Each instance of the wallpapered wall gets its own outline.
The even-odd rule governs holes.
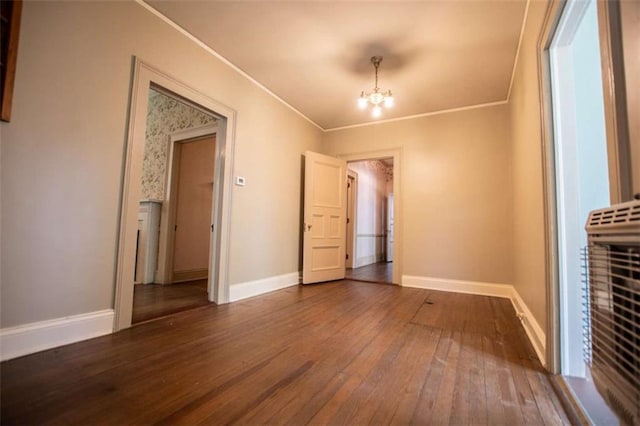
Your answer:
[[[216,123],[216,119],[179,101],[150,88],[149,93],[145,148],[143,162],[142,185],[142,198],[163,200],[165,192],[167,157],[169,153],[169,135],[177,131]]]

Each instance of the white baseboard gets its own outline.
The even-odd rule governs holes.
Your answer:
[[[21,356],[60,346],[108,334],[113,333],[114,310],[110,309],[51,320],[0,329],[0,362]]]
[[[402,286],[452,292],[498,297],[507,298],[511,298],[513,286],[506,284],[486,283],[425,277],[402,275]]]
[[[544,366],[546,366],[546,335],[535,319],[528,307],[524,302],[515,288],[513,288],[511,300],[517,315],[522,315],[521,321],[526,332],[539,359]]]
[[[415,276],[402,275],[402,286],[442,291],[508,298],[510,299],[518,317],[521,321],[529,339],[541,363],[546,367],[546,337],[544,332],[537,322],[529,309],[513,286],[508,284],[487,283],[455,280]]]
[[[232,302],[259,295],[273,291],[297,285],[300,283],[299,272],[293,272],[291,273],[281,275],[233,285],[229,285],[229,301]]]

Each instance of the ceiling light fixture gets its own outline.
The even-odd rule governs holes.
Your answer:
[[[380,117],[382,113],[382,109],[381,104],[388,108],[392,107],[395,102],[390,89],[384,92],[381,92],[378,86],[378,69],[382,60],[382,56],[371,56],[371,62],[375,68],[375,86],[372,92],[366,92],[362,91],[358,101],[359,108],[364,109],[371,105],[372,106],[371,111],[373,117],[376,118]]]

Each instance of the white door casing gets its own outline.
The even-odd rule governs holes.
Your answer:
[[[214,198],[215,202],[212,211],[212,222],[214,226],[210,254],[209,281],[209,300],[219,304],[228,302],[229,285],[228,281],[229,259],[232,177],[235,134],[235,111],[145,63],[135,57],[131,94],[129,125],[126,146],[126,159],[124,170],[121,206],[116,281],[114,331],[131,326],[133,297],[133,280],[135,265],[136,238],[138,225],[137,216],[141,192],[142,164],[145,142],[148,91],[151,85],[155,85],[190,101],[216,116],[218,120],[216,155]]]
[[[347,172],[347,212],[346,245],[346,252],[347,256],[346,261],[346,268],[353,268],[354,265],[356,241],[355,236],[356,211],[355,206],[356,206],[357,188],[357,173],[348,169]]]
[[[306,150],[305,155],[305,163],[303,245],[303,284],[307,284],[341,279],[345,278],[346,236],[346,182],[347,170],[346,161]]]
[[[393,252],[394,230],[394,194],[390,193],[387,200],[387,228],[386,232],[387,234],[387,239],[386,243],[387,247],[386,254],[386,262],[393,262]]]

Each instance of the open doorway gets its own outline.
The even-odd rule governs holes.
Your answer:
[[[394,186],[393,177],[393,158],[382,158],[348,162],[347,190],[347,242],[346,279],[372,282],[393,283],[393,243],[394,227],[393,223],[394,213],[393,190]]]
[[[151,87],[149,91],[141,185],[142,189],[138,219],[139,229],[137,244],[132,323],[138,323],[209,303],[208,286],[214,180],[215,147],[217,127],[217,121],[215,116],[199,107],[177,97],[159,87]]]
[[[177,284],[165,285],[174,281],[173,263],[169,269],[167,259],[174,260],[173,252],[167,249],[173,242],[175,236],[171,234],[170,211],[171,202],[170,171],[175,163],[171,161],[177,143],[203,135],[192,135],[187,137],[184,133],[203,129],[206,125],[215,127],[215,131],[207,130],[209,134],[215,133],[213,173],[204,184],[210,197],[205,243],[208,247],[206,275],[206,285],[195,286],[199,296],[205,295],[205,302],[225,303],[229,302],[228,265],[230,214],[234,144],[235,111],[135,58],[132,86],[129,128],[126,146],[126,161],[124,169],[116,280],[114,332],[131,326],[133,317],[134,293],[135,282],[143,282],[137,286],[157,285],[162,287],[164,292],[178,288]],[[178,119],[165,117],[155,121],[149,119],[151,96],[166,96],[173,107],[180,111]],[[159,137],[158,151],[148,152],[145,148],[148,130],[147,123],[162,127],[167,119],[177,124]],[[142,210],[151,217],[141,226],[140,215]],[[198,119],[193,116],[185,106],[198,112]],[[145,262],[143,267],[138,266],[141,255]],[[141,202],[146,203],[148,208],[141,210]],[[146,250],[138,250],[141,244]],[[145,156],[149,161],[145,166]],[[150,172],[149,167],[157,169]]]

